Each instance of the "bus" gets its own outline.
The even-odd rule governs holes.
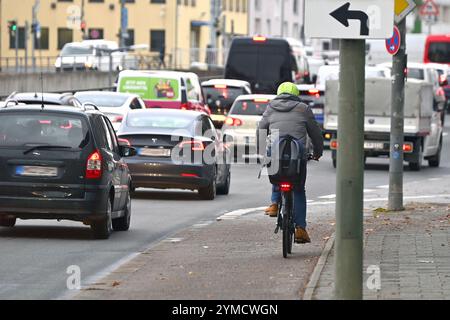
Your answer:
[[[278,86],[284,82],[294,82],[299,69],[291,47],[287,40],[279,38],[268,38],[261,36],[253,37],[238,37],[233,39],[225,68],[225,79],[231,79],[247,81],[251,84],[252,92],[256,94],[276,94]]]

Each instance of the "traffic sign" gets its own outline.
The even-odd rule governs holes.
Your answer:
[[[400,23],[409,13],[415,9],[416,5],[415,1],[413,0],[395,0],[395,9],[394,7],[395,13],[395,21],[396,23]]]
[[[427,0],[422,6],[420,11],[420,15],[425,16],[438,16],[440,12],[439,9],[439,8],[436,3],[432,0]]]
[[[386,48],[389,54],[394,55],[396,55],[400,49],[401,43],[401,37],[400,32],[397,26],[394,26],[394,32],[392,37],[391,38],[386,40]]]
[[[356,39],[385,39],[391,37],[394,23],[394,0],[306,0],[305,7],[305,32],[307,37],[314,38]]]

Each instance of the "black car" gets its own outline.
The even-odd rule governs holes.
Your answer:
[[[93,108],[76,108],[68,106],[51,106],[32,105],[5,107],[0,109],[0,226],[13,227],[18,219],[50,219],[79,221],[91,226],[96,239],[107,239],[113,230],[124,231],[129,230],[131,213],[130,191],[131,177],[123,157],[135,155],[135,149],[125,146],[119,146],[118,139],[108,118]]]
[[[20,93],[18,92],[13,92],[5,101],[12,101],[17,103],[30,105],[39,104],[52,105],[81,107],[82,103],[71,93],[61,93],[63,94],[55,93],[49,93],[27,92]]]
[[[231,177],[230,171],[229,152],[216,130],[210,117],[201,112],[164,109],[150,109],[146,110],[133,110],[127,114],[118,133],[121,142],[133,146],[137,151],[137,155],[126,159],[131,172],[133,183],[132,188],[182,189],[189,190],[198,190],[201,198],[205,200],[213,200],[217,194],[225,195],[229,193]]]

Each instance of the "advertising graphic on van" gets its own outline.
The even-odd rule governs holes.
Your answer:
[[[179,99],[179,84],[178,80],[172,79],[153,78],[145,77],[139,77],[125,78],[125,77],[121,79],[120,84],[119,91],[122,92],[138,94],[142,99],[149,100],[156,100],[175,101]]]

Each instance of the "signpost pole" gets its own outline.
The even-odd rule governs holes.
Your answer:
[[[340,84],[338,126],[338,138],[337,179],[336,224],[335,271],[335,298],[339,300],[361,300],[363,296],[363,199],[364,177],[364,125],[365,75],[365,40],[340,40]]]
[[[393,58],[393,66],[392,70],[393,78],[392,89],[391,112],[390,164],[390,175],[389,200],[388,209],[391,211],[400,211],[404,210],[403,203],[403,176],[404,154],[403,150],[404,140],[404,113],[405,91],[405,71],[407,67],[407,62],[405,38],[406,34],[406,19],[398,23],[398,28],[400,32],[401,44],[398,52]]]

